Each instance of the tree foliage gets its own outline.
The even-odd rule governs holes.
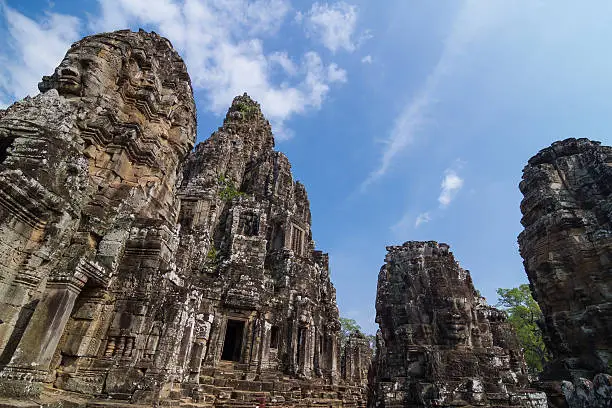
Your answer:
[[[533,298],[528,284],[523,284],[518,287],[508,289],[502,288],[497,288],[498,300],[497,306],[504,308],[508,315],[508,320],[515,330],[522,347],[527,365],[532,372],[537,373],[541,372],[544,364],[548,359],[548,354],[543,341],[541,329],[538,325],[538,321],[542,320],[542,313],[538,304]]]
[[[339,318],[341,327],[340,334],[340,344],[341,350],[343,350],[350,334],[355,331],[359,331],[363,333],[361,326],[353,319],[341,317]],[[365,335],[369,342],[372,349],[374,349],[375,345],[375,335]]]
[[[218,194],[221,199],[225,201],[231,201],[235,198],[241,196],[245,196],[246,193],[239,191],[232,180],[224,175],[223,175],[218,178],[218,182],[220,189]]]

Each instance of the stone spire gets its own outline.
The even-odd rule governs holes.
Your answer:
[[[252,150],[253,156],[266,152],[274,148],[274,139],[271,127],[268,121],[262,113],[260,105],[255,101],[246,93],[241,96],[235,96],[223,122],[223,128],[227,131],[241,136],[245,143],[249,143],[253,146]]]

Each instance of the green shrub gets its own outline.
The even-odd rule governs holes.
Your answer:
[[[237,197],[246,196],[246,193],[239,191],[235,186],[234,182],[230,179],[223,175],[219,177],[218,181],[220,188],[218,194],[221,199],[228,202],[232,200]]]

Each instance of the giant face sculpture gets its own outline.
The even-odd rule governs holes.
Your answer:
[[[443,308],[436,313],[436,320],[440,334],[444,343],[457,344],[464,344],[470,335],[469,324],[472,318],[472,308],[470,304],[466,299],[449,297],[444,299]]]
[[[38,87],[43,93],[50,89],[57,89],[61,96],[91,96],[108,95],[116,88],[118,75],[122,69],[125,50],[98,42],[88,42],[84,40],[74,44],[51,76],[44,76]]]
[[[176,182],[178,164],[191,148],[195,138],[195,106],[185,65],[168,41],[154,33],[121,31],[86,38],[74,44],[51,76],[45,76],[39,86],[42,92],[53,89],[81,111],[76,122],[84,145],[84,154],[89,160],[89,170],[96,201],[108,201],[110,208],[120,208],[146,217],[173,219],[172,189]],[[97,215],[103,218],[108,215]]]

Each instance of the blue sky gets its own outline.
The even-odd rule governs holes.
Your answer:
[[[529,157],[555,140],[571,137],[588,137],[610,145],[612,129],[612,55],[608,49],[612,31],[612,1],[442,1],[376,0],[315,2],[291,0],[120,0],[56,1],[0,1],[0,107],[35,92],[37,82],[57,65],[71,42],[94,32],[125,28],[154,30],[169,38],[185,58],[194,84],[198,115],[198,140],[203,140],[218,127],[232,97],[245,91],[259,101],[275,130],[278,150],[284,151],[292,162],[294,175],[306,185],[312,205],[313,234],[319,248],[329,252],[341,315],[356,319],[366,331],[374,333],[374,304],[377,276],[386,252],[385,247],[409,240],[435,240],[448,243],[463,267],[471,271],[476,287],[494,304],[496,287],[512,287],[527,281],[515,239],[521,230],[518,186],[522,169]]]

